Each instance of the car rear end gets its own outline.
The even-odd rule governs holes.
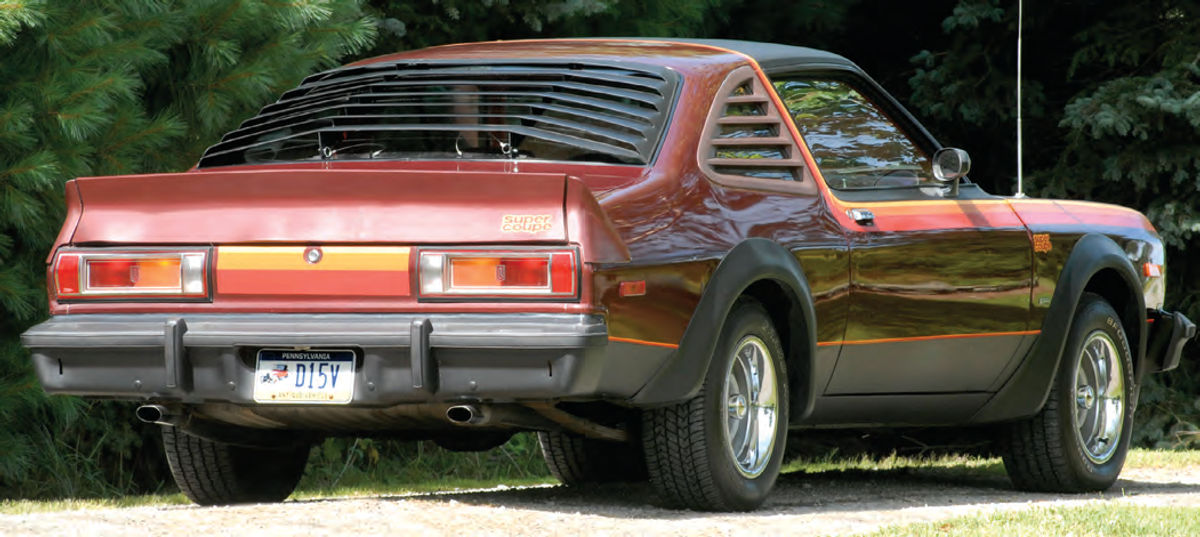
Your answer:
[[[582,290],[587,246],[569,238],[563,229],[566,176],[539,175],[502,177],[460,173],[316,172],[244,176],[238,172],[151,177],[80,179],[74,184],[86,202],[71,242],[55,249],[48,276],[55,317],[24,334],[44,387],[54,393],[186,404],[380,406],[429,402],[545,400],[595,396],[603,376],[595,373],[607,345],[605,319]],[[365,189],[386,183],[390,190],[434,180],[486,184],[448,204],[426,199],[405,210],[382,204],[374,208],[319,194],[324,188],[298,195],[297,176]],[[327,204],[269,208],[280,199],[273,193],[238,195],[237,183],[278,184],[282,192]],[[167,193],[184,181],[200,181],[211,191],[207,200]],[[126,200],[139,194],[158,201],[154,206],[106,207],[103,199]],[[451,220],[490,222],[490,237],[481,226],[474,234]],[[454,240],[428,242],[422,238],[447,233],[427,229],[460,229]],[[521,232],[503,232],[507,220],[531,219]],[[289,426],[307,425],[294,408],[284,422]],[[203,220],[186,214],[211,203]],[[353,419],[338,424],[353,429]]]
[[[458,426],[509,429],[579,428],[592,423],[558,409],[561,402],[618,402],[633,396],[657,366],[636,353],[610,353],[605,313],[592,296],[592,266],[629,261],[627,252],[581,177],[592,172],[636,178],[652,163],[679,83],[672,72],[651,66],[530,60],[517,62],[407,61],[353,66],[313,76],[207,151],[197,169],[186,173],[75,179],[67,185],[68,216],[47,265],[52,318],[23,335],[44,388],[53,393],[145,401],[144,419],[188,426],[218,440],[245,439],[254,431],[305,431],[320,434],[393,431],[420,437]]]

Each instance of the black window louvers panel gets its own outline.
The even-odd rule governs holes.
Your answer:
[[[373,85],[366,91],[351,89],[335,92],[314,93],[306,98],[298,98],[267,105],[258,114],[245,122],[252,123],[264,120],[273,115],[281,114],[310,105],[336,101],[345,98],[365,99],[369,98],[414,97],[438,95],[432,91],[445,85],[416,84],[402,85],[390,83]],[[610,111],[630,118],[648,122],[660,110],[638,107],[614,102],[608,99],[584,96],[573,92],[551,91],[541,88],[542,91],[516,91],[509,89],[486,91],[455,91],[455,95],[534,98],[548,99],[568,105],[599,111]],[[379,91],[395,87],[406,89],[410,91]],[[444,92],[439,95],[451,95]]]
[[[315,74],[227,134],[203,154],[198,167],[233,165],[261,161],[244,154],[267,146],[312,147],[312,155],[289,160],[317,160],[321,152],[320,141],[355,136],[355,140],[370,140],[373,134],[403,133],[441,135],[455,132],[507,133],[573,148],[574,152],[607,155],[622,163],[649,164],[662,136],[678,83],[677,74],[665,67],[613,61],[562,62],[554,61],[489,62],[455,61],[394,62],[342,68]]]
[[[371,125],[381,126],[380,130],[410,130],[394,124],[392,120],[430,118],[484,118],[492,116],[457,114],[390,114],[380,115],[331,116],[311,119],[302,123],[288,125],[291,129],[311,123],[324,123],[332,127],[347,126],[358,132],[367,131]],[[590,128],[585,124],[551,118],[517,114],[508,114],[504,117],[528,120],[577,132],[585,136],[591,135],[592,139],[601,138],[608,140],[613,144],[627,147],[636,152],[641,137],[637,135],[627,135],[614,131],[597,127]],[[214,154],[237,148],[241,142],[249,141],[244,136],[214,145],[209,151]],[[478,124],[447,124],[447,126],[462,129],[469,127],[480,127],[472,130],[507,130],[512,125]],[[422,124],[420,128],[427,128],[437,124]]]
[[[497,86],[504,87],[516,85],[524,87],[536,87],[562,89],[600,97],[616,97],[640,103],[644,106],[653,108],[663,97],[656,92],[652,93],[629,90],[608,85],[590,84],[569,81],[492,77],[437,79],[425,78],[380,77],[350,82],[344,85],[331,86],[323,90],[294,95],[269,106],[284,106],[295,99],[345,91],[348,87],[353,92],[360,88],[431,86]]]
[[[505,91],[469,92],[455,91],[455,95],[531,98],[537,98],[556,102],[590,111],[611,112],[617,116],[636,120],[648,125],[652,124],[651,120],[660,113],[658,110],[628,106],[610,101],[571,93],[547,91]],[[243,123],[242,128],[271,120],[275,116],[302,111],[304,108],[343,100],[347,102],[353,100],[361,102],[368,99],[378,99],[396,97],[418,97],[432,94],[428,91],[384,92],[377,91],[383,85],[375,85],[367,92],[350,90],[336,93],[317,94],[311,99],[298,99],[286,102],[281,101],[264,107],[259,114]],[[431,86],[413,86],[418,88]]]
[[[662,92],[667,86],[666,80],[631,76],[635,73],[622,75],[592,70],[566,70],[550,68],[532,69],[514,69],[503,66],[487,66],[483,69],[410,69],[401,72],[405,78],[418,78],[445,79],[449,77],[490,77],[508,79],[536,79],[539,75],[565,79],[577,82],[600,84],[607,84],[637,91],[651,91]],[[377,78],[385,78],[399,73],[395,70],[387,72],[379,72],[325,79],[301,86],[285,93],[280,100],[284,100],[338,84],[351,83],[360,83]]]
[[[465,103],[495,106],[536,106],[544,110],[561,112],[593,119],[607,124],[641,130],[653,126],[652,119],[660,112],[656,111],[635,112],[633,108],[627,115],[626,108],[596,99],[573,99],[567,94],[548,92],[456,92],[439,94],[445,96],[469,97],[470,99],[456,103],[452,100],[432,101],[418,99],[438,95],[428,92],[403,92],[343,94],[326,99],[299,104],[284,108],[266,107],[256,116],[244,122],[238,130],[226,135],[222,141],[230,139],[232,134],[243,135],[258,132],[265,124],[270,128],[278,126],[278,122],[292,118],[299,118],[315,112],[334,110],[344,107],[350,108],[398,106],[413,106],[442,107]],[[389,99],[410,98],[408,102],[396,102]],[[556,104],[545,104],[553,100]]]
[[[236,137],[228,135],[211,150],[218,151],[235,142],[249,140],[257,136],[280,128],[293,126],[298,123],[322,119],[343,120],[372,119],[381,124],[388,124],[388,119],[411,120],[424,118],[463,119],[486,119],[495,116],[482,114],[418,113],[406,112],[341,115],[320,115],[320,112],[331,112],[358,108],[385,109],[397,109],[421,107],[429,108],[429,104],[417,103],[416,104],[356,105],[347,104],[335,107],[327,107],[301,115],[278,119],[269,123],[235,131]],[[530,104],[506,104],[504,108],[530,108],[529,112],[505,111],[503,117],[541,123],[575,130],[635,146],[639,143],[642,134],[638,127],[615,123],[611,120],[562,110],[534,103]],[[556,111],[572,117],[538,115],[533,113],[532,109]]]
[[[529,136],[546,140],[573,145],[593,151],[620,157],[637,158],[641,156],[638,152],[606,144],[597,143],[589,140],[545,130],[516,126],[505,129],[519,135]],[[413,129],[402,127],[388,126],[367,128],[349,127],[329,127],[315,128],[299,132],[282,140],[301,138],[308,135],[328,133],[375,131],[407,131]],[[212,163],[201,167],[243,164],[244,160],[229,160],[230,154],[281,141],[277,139],[259,142],[233,150],[223,151],[205,155],[204,159],[211,159]],[[440,131],[470,130],[483,132],[495,130],[493,125],[425,125],[425,130]]]

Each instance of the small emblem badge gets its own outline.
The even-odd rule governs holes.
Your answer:
[[[323,253],[321,249],[317,247],[308,247],[304,252],[304,258],[307,263],[311,264],[315,264],[321,261],[323,257]]]
[[[1033,245],[1035,253],[1044,253],[1052,250],[1052,245],[1049,234],[1033,234]]]

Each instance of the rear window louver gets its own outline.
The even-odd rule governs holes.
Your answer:
[[[734,186],[778,188],[783,185],[770,185],[759,180],[788,181],[796,184],[784,189],[806,191],[811,190],[811,181],[807,177],[801,152],[784,122],[788,120],[781,115],[754,70],[749,67],[742,67],[732,71],[719,89],[703,133],[700,164],[710,177],[719,182]]]
[[[675,96],[678,76],[671,70],[657,66],[611,62],[499,62],[428,61],[382,63],[342,68],[313,75],[206,150],[199,163],[199,168],[250,163],[334,159],[353,153],[362,158],[492,158],[545,158],[553,160],[585,160],[629,164],[648,164],[654,157]]]

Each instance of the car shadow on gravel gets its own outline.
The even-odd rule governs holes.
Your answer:
[[[1145,481],[1123,478],[1111,489],[1103,493],[1077,494],[1030,493],[1015,491],[1001,469],[985,467],[981,468],[905,468],[882,470],[836,470],[813,472],[794,472],[781,475],[774,490],[763,507],[744,516],[779,515],[802,515],[808,513],[875,511],[916,507],[945,507],[978,504],[1021,504],[1068,500],[1104,500],[1138,495],[1200,493],[1200,483]],[[557,486],[523,487],[499,490],[437,492],[428,494],[379,497],[384,501],[431,501],[570,514],[578,513],[605,517],[674,520],[717,516],[728,517],[729,513],[704,513],[663,508],[647,483],[615,483],[576,488]]]

